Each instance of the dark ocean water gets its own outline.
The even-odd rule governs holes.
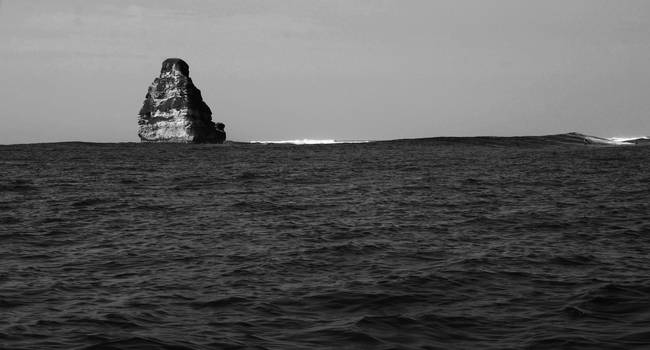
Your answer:
[[[68,143],[0,146],[0,349],[602,349],[650,349],[650,146],[604,147],[520,139],[446,139],[310,146],[231,144],[221,145]]]

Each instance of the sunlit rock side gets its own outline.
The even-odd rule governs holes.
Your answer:
[[[138,134],[142,142],[169,142],[192,143],[223,143],[226,138],[223,123],[213,123],[212,118],[212,113],[207,104],[203,101],[200,90],[195,87],[189,75],[189,65],[181,59],[175,58],[170,58],[163,61],[160,76],[154,80],[149,88],[138,118]]]

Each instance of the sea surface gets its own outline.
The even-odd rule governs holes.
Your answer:
[[[348,144],[308,145],[226,143],[222,145],[61,143],[0,146],[0,349],[7,349],[620,349],[650,349],[650,146],[598,146],[535,138],[443,138]]]

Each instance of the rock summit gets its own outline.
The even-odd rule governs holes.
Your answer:
[[[223,143],[226,138],[223,123],[213,123],[212,118],[212,113],[207,104],[203,101],[200,90],[196,88],[189,76],[189,65],[180,58],[169,58],[163,62],[159,78],[155,78],[148,90],[144,103],[139,113],[138,124],[138,134],[142,142],[168,142],[191,143]]]

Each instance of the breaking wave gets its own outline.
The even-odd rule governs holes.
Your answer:
[[[620,144],[625,145],[634,144],[641,140],[648,140],[648,137],[644,136],[641,136],[637,137],[611,137],[607,139],[616,144]]]
[[[574,132],[569,133],[538,136],[482,136],[460,137],[437,137],[405,139],[373,141],[367,140],[347,140],[325,139],[308,139],[249,141],[246,143],[257,144],[279,144],[302,145],[320,145],[343,144],[365,143],[372,142],[433,142],[445,144],[449,143],[453,143],[481,145],[510,145],[525,146],[560,145],[564,144],[587,145],[614,146],[620,146],[644,144],[650,143],[650,139],[644,136],[640,137],[600,137]]]
[[[249,141],[249,143],[266,144],[282,144],[305,145],[330,144],[335,144],[358,143],[366,143],[371,141],[365,140],[345,140],[323,139],[298,139],[294,140],[290,140],[270,141]]]

